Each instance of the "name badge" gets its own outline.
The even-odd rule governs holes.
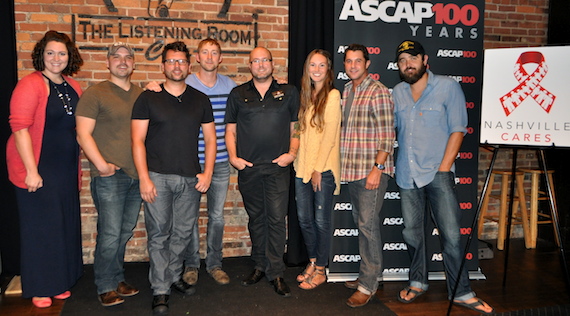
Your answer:
[[[284,96],[284,92],[280,90],[272,92],[272,94],[275,100],[276,99],[282,100],[282,99]]]

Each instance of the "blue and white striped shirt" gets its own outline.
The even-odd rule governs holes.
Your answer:
[[[225,75],[217,74],[217,79],[216,83],[212,88],[208,87],[201,82],[195,74],[192,74],[187,77],[185,82],[192,87],[200,91],[208,96],[211,102],[213,111],[217,140],[217,148],[216,163],[228,161],[229,159],[225,142],[225,116],[227,99],[230,92],[237,85],[234,81]],[[205,164],[205,145],[202,131],[200,131],[198,146],[198,156],[201,164]]]

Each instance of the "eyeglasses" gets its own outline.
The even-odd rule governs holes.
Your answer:
[[[178,63],[180,65],[186,65],[190,62],[188,60],[184,59],[167,59],[163,61],[163,62],[169,65],[175,65],[173,64]]]
[[[262,59],[255,59],[250,61],[251,64],[254,64],[267,63],[272,61],[272,59],[264,58]]]

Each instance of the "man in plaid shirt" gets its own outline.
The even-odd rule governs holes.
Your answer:
[[[341,181],[347,182],[352,206],[353,219],[359,230],[359,245],[361,260],[358,280],[345,282],[346,287],[358,290],[345,302],[351,307],[365,306],[375,293],[379,286],[378,278],[382,278],[382,246],[380,230],[380,214],[389,179],[394,173],[393,151],[395,138],[393,103],[388,88],[378,81],[372,79],[368,73],[370,62],[367,48],[359,44],[350,44],[345,52],[344,63],[346,73],[351,80],[345,84],[342,100],[343,115],[341,133]]]

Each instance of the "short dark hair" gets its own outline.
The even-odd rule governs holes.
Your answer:
[[[177,52],[181,52],[185,53],[186,57],[187,60],[190,61],[190,57],[191,55],[188,48],[184,42],[180,41],[176,41],[168,44],[164,47],[162,54],[162,62],[164,62],[166,58],[167,51],[171,50]]]
[[[41,40],[36,43],[32,52],[32,59],[34,68],[38,71],[43,71],[45,68],[44,56],[45,48],[49,42],[53,41],[65,44],[69,57],[67,66],[62,72],[62,74],[70,76],[78,72],[83,63],[83,61],[75,44],[66,34],[55,31],[47,31]]]
[[[345,49],[344,60],[346,59],[346,52],[349,51],[361,51],[363,54],[365,61],[369,61],[369,54],[367,49],[365,45],[359,44],[354,43],[352,44],[351,44]]]

